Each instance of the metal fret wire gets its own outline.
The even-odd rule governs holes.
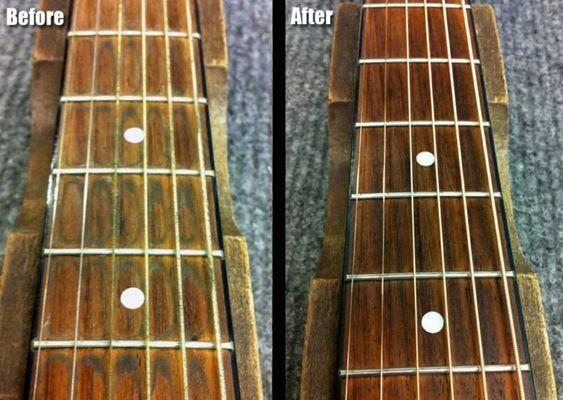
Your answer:
[[[525,394],[518,346],[512,309],[511,300],[508,287],[500,229],[493,189],[492,177],[487,148],[487,144],[483,122],[481,103],[475,67],[472,64],[471,69],[476,102],[477,106],[483,152],[487,171],[487,180],[490,196],[491,207],[493,216],[495,231],[497,250],[501,268],[502,277],[504,292],[507,308],[509,322],[517,373],[520,396],[522,400],[525,400]],[[469,51],[470,60],[474,60],[473,48],[469,28],[467,12],[463,11],[467,44]],[[465,6],[465,0],[462,0],[462,5]]]
[[[48,255],[45,264],[44,280],[42,289],[40,318],[38,326],[38,335],[40,342],[43,336],[43,329],[46,323],[42,322],[45,320],[46,306],[51,266],[52,256]],[[54,179],[54,187],[51,187],[53,180],[51,177],[48,192],[53,190],[52,205],[52,210],[50,218],[49,246],[52,247],[54,239],[54,226],[56,220],[60,181],[61,173],[56,173]],[[61,118],[59,131],[60,139],[57,148],[57,157],[56,164],[60,167],[62,164],[62,159],[68,112],[66,108],[61,107]],[[39,345],[36,353],[35,370],[33,376],[33,383],[31,399],[35,400],[37,396],[37,388],[38,384],[41,354],[42,347]],[[73,64],[68,62],[67,71],[67,76],[72,76],[73,68]],[[76,22],[76,13],[74,13],[70,24],[73,26]],[[65,91],[68,84],[65,79],[63,83]]]
[[[411,194],[410,199],[411,207],[411,225],[412,247],[413,277],[414,314],[415,338],[415,354],[416,376],[416,387],[417,399],[420,399],[420,392],[419,349],[418,326],[418,308],[416,266],[416,246],[415,223],[415,216],[414,197],[411,193],[414,193],[413,151],[412,124],[410,123],[412,119],[411,89],[410,78],[410,60],[409,25],[409,10],[407,0],[405,0],[405,26],[406,48],[406,69],[408,117],[409,124],[408,128],[409,138],[409,161],[410,183]]]
[[[349,370],[350,360],[350,355],[351,335],[352,325],[353,305],[354,279],[352,276],[350,287],[348,323],[348,334],[346,360],[346,369]],[[360,127],[358,142],[358,149],[354,153],[357,160],[356,179],[356,193],[359,189],[360,175],[361,167],[360,169],[362,138],[362,128]],[[356,242],[357,230],[358,201],[356,202],[353,232],[352,264],[351,269],[352,274],[354,273],[355,265]],[[345,399],[348,399],[348,387],[349,377],[346,373],[345,382]],[[359,106],[357,112],[362,120],[362,111]],[[360,11],[360,22],[363,18],[363,10]],[[362,72],[360,68],[360,81]]]
[[[147,398],[149,398],[151,393],[151,366],[150,343],[150,308],[149,304],[150,296],[150,277],[149,254],[148,255],[149,243],[148,200],[148,177],[147,170],[148,166],[147,151],[147,143],[149,139],[148,124],[147,99],[147,59],[146,14],[146,0],[141,0],[141,29],[142,33],[141,37],[142,47],[141,61],[142,65],[142,97],[143,131],[145,135],[143,142],[143,187],[144,215],[144,270],[145,292],[145,336],[146,376],[146,386]]]
[[[418,279],[456,279],[471,278],[470,271],[446,271],[442,270],[442,272],[419,272],[415,273],[393,272],[382,274],[380,273],[354,274],[356,275],[347,274],[345,279],[349,281],[352,279],[359,281],[380,280],[382,275],[384,275],[387,280],[400,280],[411,279],[415,274]],[[500,271],[476,271],[473,275],[477,278],[499,278],[503,276]],[[515,275],[513,271],[507,271],[506,276],[513,279]]]
[[[219,317],[219,312],[214,263],[212,255],[212,246],[211,227],[209,205],[207,189],[207,181],[205,173],[205,163],[201,121],[200,115],[199,104],[196,103],[194,107],[195,118],[196,120],[198,153],[202,194],[204,207],[205,233],[207,252],[207,259],[210,288],[216,344],[219,350],[221,342],[221,329]],[[221,351],[217,351],[217,360],[218,374],[220,389],[220,395],[222,400],[227,400],[226,387],[226,382],[224,374],[223,356]],[[188,48],[190,53],[193,91],[193,97],[197,99],[198,95],[197,74],[193,41],[188,41]],[[187,31],[193,32],[192,22],[190,0],[186,0],[186,11]],[[196,16],[195,9],[193,15]]]
[[[440,254],[442,273],[442,283],[444,298],[444,314],[448,357],[450,396],[452,400],[455,398],[454,393],[454,383],[452,367],[453,366],[452,357],[452,352],[450,332],[449,313],[446,274],[445,256],[443,230],[442,209],[438,163],[439,159],[435,121],[435,113],[434,100],[433,81],[432,64],[430,60],[431,54],[428,11],[427,0],[424,0],[425,27],[426,41],[426,45],[428,57],[429,89],[430,99],[432,126],[433,148],[435,156],[435,165],[434,163],[436,185],[439,235],[440,247]]]
[[[471,276],[472,295],[475,312],[476,327],[479,347],[479,354],[483,387],[483,392],[485,400],[489,399],[488,398],[484,354],[480,323],[479,310],[478,306],[476,285],[474,271],[474,264],[471,240],[468,211],[467,200],[465,193],[465,185],[459,126],[457,123],[458,119],[455,85],[453,74],[453,66],[450,60],[448,64],[449,70],[451,91],[452,95],[452,104],[454,119],[456,123],[455,127],[457,150],[459,157],[460,180],[461,185],[466,236]],[[445,0],[442,0],[442,11],[444,22],[446,37],[446,44],[448,59],[451,60],[451,47],[449,35],[449,29],[446,5]]]
[[[86,220],[88,208],[89,178],[89,174],[88,170],[90,165],[92,137],[94,118],[94,103],[90,102],[89,106],[88,127],[86,162],[86,173],[84,177],[83,205],[82,210],[81,230],[80,249],[83,250],[85,246]],[[78,340],[82,284],[82,277],[84,262],[84,255],[81,251],[79,258],[79,266],[77,290],[76,301],[75,325],[74,332],[74,341]],[[96,71],[98,67],[97,57],[98,37],[94,37],[92,70],[91,81],[91,94],[94,95],[96,88]],[[75,396],[75,382],[76,374],[77,348],[75,344],[73,349],[72,372],[71,378],[70,399],[73,400]],[[97,0],[96,11],[96,29],[99,29],[100,17],[101,0]]]
[[[174,221],[175,251],[177,281],[178,311],[180,330],[182,367],[183,387],[184,399],[188,400],[188,369],[187,365],[185,325],[184,314],[184,300],[182,282],[182,262],[180,254],[179,210],[178,201],[178,192],[176,172],[175,143],[174,112],[172,100],[171,65],[169,29],[167,0],[162,0],[163,12],[163,18],[164,32],[166,69],[167,81],[168,113],[169,134],[170,156],[172,175],[173,203]],[[217,347],[217,352],[221,354],[221,347]],[[199,107],[196,103],[195,107]]]
[[[117,72],[116,81],[116,97],[115,104],[116,120],[114,138],[114,164],[112,198],[112,240],[113,250],[111,258],[111,283],[110,306],[110,333],[109,356],[108,383],[108,393],[113,396],[114,379],[113,368],[114,361],[112,356],[112,352],[114,347],[114,310],[115,294],[117,291],[116,268],[117,259],[116,256],[117,240],[119,226],[118,219],[118,201],[119,195],[118,170],[120,151],[120,145],[121,109],[120,97],[121,91],[122,65],[121,63],[122,51],[123,11],[123,0],[119,0],[118,11],[118,27],[116,68]]]

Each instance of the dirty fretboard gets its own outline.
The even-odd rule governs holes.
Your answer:
[[[203,398],[226,399],[236,398],[234,356],[216,200],[216,186],[208,124],[206,91],[203,77],[201,37],[197,2],[190,0],[75,0],[72,6],[64,87],[60,103],[61,110],[56,155],[53,164],[48,223],[44,249],[42,283],[34,337],[29,394],[31,399],[182,399]]]

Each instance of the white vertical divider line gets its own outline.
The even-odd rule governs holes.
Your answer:
[[[84,261],[85,234],[88,205],[89,173],[91,153],[92,134],[94,121],[94,102],[90,101],[89,107],[88,128],[87,147],[84,183],[82,209],[80,249],[78,280],[76,300],[75,326],[74,329],[74,342],[78,341],[79,330],[82,281],[82,276]],[[91,83],[91,95],[95,95],[96,82],[98,41],[97,34],[94,38]],[[70,399],[73,400],[75,396],[76,362],[77,364],[77,348],[76,344],[73,348],[72,373],[71,378]],[[96,30],[99,30],[100,20],[100,16],[101,0],[97,0],[96,13]]]
[[[212,254],[212,240],[209,202],[207,188],[207,184],[203,138],[199,105],[200,105],[198,92],[196,56],[193,43],[193,40],[188,40],[188,45],[190,54],[194,104],[194,110],[196,122],[199,165],[204,214],[205,236],[207,252],[207,259],[210,288],[217,355],[218,376],[220,389],[221,400],[227,400],[226,384],[224,368],[223,355],[221,350],[221,327],[219,313],[217,290],[214,262]],[[193,32],[192,21],[192,12],[190,4],[190,0],[186,0],[186,15],[188,32]]]
[[[67,109],[68,105],[61,104],[61,121],[59,131],[60,140],[57,146],[58,155],[56,163],[58,167],[54,177],[54,181],[52,205],[52,212],[50,224],[46,229],[50,229],[48,243],[49,241],[49,248],[53,248],[55,226],[59,193],[59,188],[61,175],[60,171],[62,164],[62,160],[66,128],[68,113]],[[38,337],[42,341],[45,316],[52,256],[53,255],[49,254],[46,261],[45,278],[43,285],[43,291],[42,295]],[[31,398],[33,400],[37,399],[37,388],[39,376],[41,349],[41,345],[39,345],[36,351],[37,355],[35,365],[35,371],[33,375],[33,382]],[[72,77],[72,64],[67,60],[67,68],[66,77],[64,77],[64,82],[63,95],[69,83],[66,78]],[[76,25],[76,13],[72,13],[71,27]],[[67,38],[67,45],[70,46],[70,40]],[[51,181],[48,190],[51,191]]]
[[[142,101],[143,131],[145,135],[143,142],[143,173],[144,231],[144,267],[145,305],[145,332],[146,380],[147,400],[151,395],[151,379],[150,320],[150,276],[149,253],[149,230],[148,211],[149,207],[148,202],[148,175],[147,171],[148,155],[147,156],[148,148],[147,143],[149,139],[147,109],[147,59],[146,8],[147,4],[146,0],[141,0],[141,18],[142,66]]]
[[[504,293],[506,302],[515,361],[517,375],[518,379],[519,393],[521,399],[526,400],[518,345],[511,301],[506,273],[506,269],[498,217],[494,193],[489,155],[483,122],[482,107],[475,67],[473,64],[471,68],[473,85],[475,94],[475,100],[478,113],[479,127],[481,136],[483,155],[487,172],[487,180],[489,191],[489,195],[495,228],[496,244],[501,271]],[[471,39],[467,14],[467,10],[462,7],[462,12],[464,16],[464,20],[467,44],[471,62],[474,61],[473,45]],[[465,0],[462,0],[462,6],[465,6]]]
[[[115,294],[117,290],[115,268],[116,270],[116,258],[117,238],[119,226],[118,221],[118,201],[119,195],[118,170],[119,164],[121,112],[121,103],[120,99],[122,71],[121,65],[123,28],[123,0],[119,0],[118,11],[117,51],[116,68],[116,95],[115,106],[116,120],[114,138],[114,153],[113,162],[114,166],[112,196],[112,242],[113,250],[111,258],[111,283],[110,306],[110,342],[109,346],[108,391],[109,395],[113,396],[113,383],[114,379],[113,368],[113,359],[112,355],[113,349],[114,335],[113,331],[114,325],[114,310]]]
[[[406,69],[408,117],[409,151],[410,188],[411,194],[410,198],[411,210],[411,226],[412,248],[413,276],[414,315],[415,339],[415,355],[416,377],[416,389],[417,399],[420,399],[420,361],[419,348],[418,325],[418,309],[417,284],[416,271],[417,271],[416,256],[415,212],[414,197],[414,180],[413,157],[413,143],[412,120],[412,104],[411,93],[410,70],[410,54],[409,31],[409,12],[408,1],[405,0],[405,24],[406,46]]]
[[[445,28],[447,47],[448,61],[451,89],[457,148],[459,159],[460,176],[465,226],[471,276],[472,296],[475,312],[476,327],[479,346],[479,355],[483,388],[484,399],[487,400],[488,396],[486,375],[484,355],[478,304],[472,247],[468,212],[467,199],[465,191],[465,183],[463,165],[463,157],[461,149],[461,143],[458,120],[457,106],[455,86],[453,71],[453,64],[451,61],[451,45],[449,35],[449,31],[447,11],[445,0],[442,0],[442,9]]]
[[[184,301],[182,281],[182,262],[180,253],[181,245],[180,241],[178,191],[176,167],[175,146],[174,109],[174,105],[172,101],[173,94],[172,85],[171,60],[169,31],[168,10],[167,0],[162,0],[164,20],[164,30],[165,52],[167,83],[167,97],[169,133],[170,155],[173,196],[174,229],[175,245],[175,251],[177,282],[178,308],[178,319],[180,327],[180,337],[181,345],[183,396],[184,400],[188,400],[189,395],[188,388],[188,371],[186,349],[185,321],[184,318]],[[220,347],[216,350],[221,353]],[[187,40],[193,40],[189,37]]]
[[[454,391],[454,382],[452,366],[452,354],[449,319],[449,307],[448,302],[445,257],[443,230],[441,195],[439,176],[439,161],[435,117],[432,64],[430,60],[431,56],[430,36],[429,27],[428,7],[427,0],[424,1],[426,44],[429,61],[428,62],[429,85],[432,125],[433,147],[435,158],[435,172],[438,216],[440,251],[442,274],[442,280],[444,296],[444,307],[446,334],[448,357],[448,372],[450,383],[450,396],[452,400],[455,398]]]

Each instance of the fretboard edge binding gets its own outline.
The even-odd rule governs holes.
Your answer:
[[[123,31],[113,30],[101,30],[97,31],[93,30],[77,30],[68,32],[67,37],[85,37],[106,36],[125,36],[134,37],[138,36],[139,37],[143,36],[143,32],[136,30],[127,30]],[[174,31],[168,32],[168,36],[172,38],[186,38],[201,39],[200,33],[195,32],[191,34],[186,32]],[[148,37],[163,37],[167,34],[163,31],[145,31],[144,35]]]
[[[48,248],[44,249],[44,255],[114,255],[120,256],[145,255],[145,249],[137,248],[118,248],[114,249],[104,248],[87,248],[83,249],[77,248]],[[149,256],[172,256],[176,254],[176,250],[172,249],[149,249],[146,251]],[[200,250],[184,249],[179,252],[179,256],[207,256],[207,250]],[[215,250],[210,253],[214,257],[223,258],[224,254],[222,250]]]
[[[413,375],[417,373],[422,374],[445,374],[450,372],[450,368],[447,365],[442,367],[419,367],[418,369],[414,367],[404,368],[370,369],[344,370],[342,369],[339,371],[340,377],[360,377],[380,375]],[[485,365],[485,372],[516,372],[516,366],[511,364],[512,365]],[[451,371],[454,373],[476,373],[481,371],[481,366],[475,365],[469,366],[455,366],[451,367]],[[529,364],[521,364],[521,370],[528,372],[531,370]]]
[[[145,348],[147,343],[145,340],[83,340],[75,341],[71,340],[55,341],[45,340],[47,341],[33,340],[32,345],[33,349],[42,348],[60,349],[65,348],[117,348]],[[161,349],[173,349],[182,348],[181,341],[157,340],[148,342],[150,348]],[[213,350],[217,347],[214,342],[200,341],[187,341],[184,347],[187,349],[206,349]],[[224,342],[221,346],[221,350],[234,350],[233,342]]]
[[[417,272],[416,274],[412,273],[393,273],[357,274],[347,274],[345,280],[348,281],[360,281],[385,280],[407,280],[416,278],[417,279],[440,279],[444,277],[448,279],[456,279],[471,278],[471,271],[449,271],[444,274],[441,272]],[[475,278],[497,278],[502,277],[502,271],[477,271],[473,273]],[[514,271],[507,271],[506,276],[513,279],[515,275]]]

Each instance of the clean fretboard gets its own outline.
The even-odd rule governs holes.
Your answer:
[[[34,338],[30,390],[30,399],[229,399],[236,398],[234,356],[217,213],[215,180],[207,120],[207,103],[203,76],[197,4],[192,0],[77,0],[73,2],[57,150],[52,177],[52,189],[43,263],[43,277]]]
[[[494,162],[490,129],[481,79],[481,74],[470,6],[463,0],[429,1],[367,1],[363,6],[356,130],[345,277],[339,380],[341,399],[534,399],[528,355],[525,350],[515,277],[510,261],[503,218],[503,203]]]

